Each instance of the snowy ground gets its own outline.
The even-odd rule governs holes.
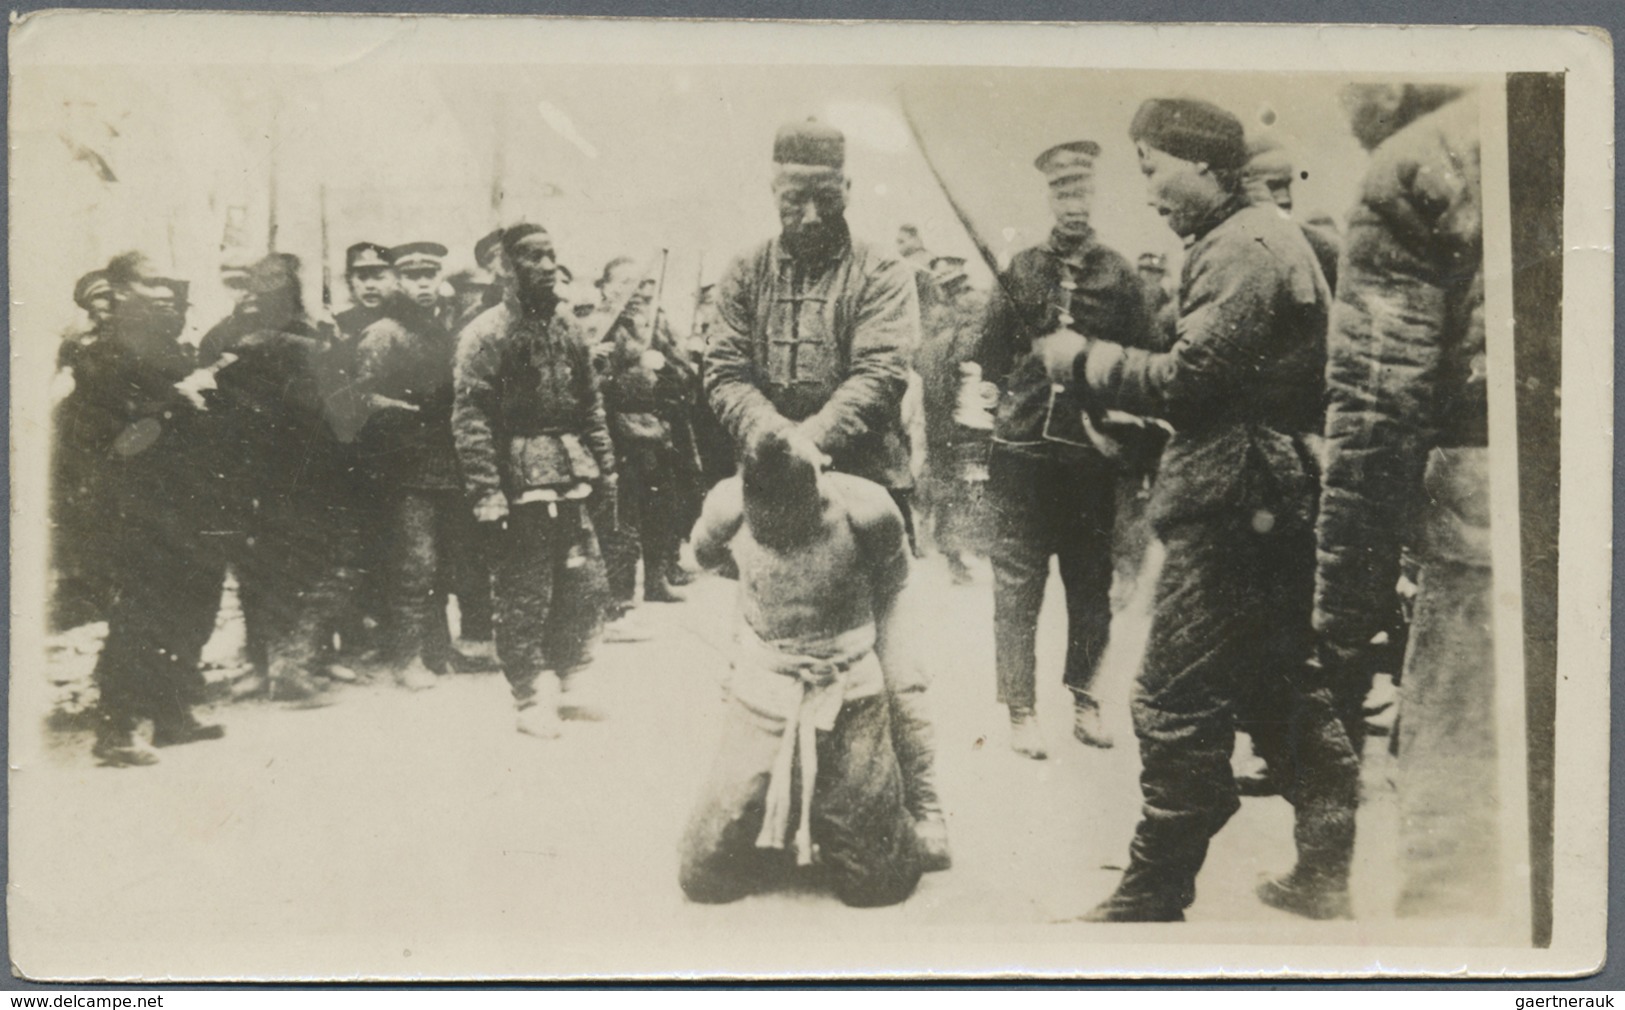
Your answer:
[[[350,977],[796,970],[1069,970],[1136,959],[1145,929],[1067,924],[1113,888],[1138,811],[1137,759],[1125,703],[1148,623],[1145,585],[1117,622],[1099,686],[1120,745],[1103,752],[1071,740],[1068,699],[1058,680],[1065,622],[1057,582],[1040,626],[1040,713],[1052,750],[1048,761],[1027,761],[1008,750],[1006,714],[993,700],[990,578],[984,562],[973,586],[952,587],[939,561],[924,561],[916,574],[932,615],[928,649],[939,734],[939,772],[954,850],[954,869],[926,877],[912,900],[891,910],[851,911],[813,885],[713,908],[687,904],[676,884],[676,841],[712,752],[734,584],[710,576],[694,584],[684,605],[644,605],[637,613],[657,633],[649,643],[603,646],[596,674],[608,721],[566,724],[564,738],[546,743],[516,734],[505,683],[499,675],[449,675],[434,690],[412,695],[384,681],[343,687],[332,707],[296,712],[265,702],[223,703],[199,715],[228,726],[225,740],[165,750],[157,767],[118,770],[95,767],[83,721],[72,718],[95,647],[91,632],[57,644],[43,672],[18,669],[14,705],[51,702],[13,716],[12,958],[25,974]],[[1258,875],[1291,866],[1290,810],[1280,798],[1250,799],[1214,844],[1187,922],[1172,938],[1241,943],[1359,942],[1392,906],[1392,764],[1378,737],[1367,756],[1355,903],[1359,923],[1311,924],[1261,906],[1251,892]],[[210,655],[229,655],[237,622],[228,617]]]

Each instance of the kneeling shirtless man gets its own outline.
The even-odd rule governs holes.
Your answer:
[[[896,904],[911,895],[922,873],[922,856],[892,740],[890,707],[905,693],[918,697],[925,685],[905,640],[899,610],[909,566],[903,518],[885,489],[865,479],[818,469],[823,456],[805,435],[788,426],[755,434],[745,448],[741,476],[721,482],[708,497],[692,538],[698,561],[712,568],[731,555],[739,569],[739,644],[729,684],[728,716],[718,756],[683,840],[680,883],[692,901],[728,902],[769,886],[789,870],[792,850],[799,865],[820,862],[840,900],[857,907]]]

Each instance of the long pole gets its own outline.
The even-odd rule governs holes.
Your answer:
[[[900,90],[899,101],[903,116],[919,150],[940,190],[954,212],[967,236],[992,275],[997,286],[1013,308],[1019,308],[1019,304],[1005,280],[990,246],[986,243],[938,169],[910,111],[905,97]],[[1102,419],[1099,407],[1092,404],[1085,404],[1082,409],[1085,431],[1098,446],[1102,445],[1096,438],[1096,426]],[[1070,304],[1058,307],[1062,325],[1071,329],[1073,321]],[[1057,392],[1052,388],[1050,395],[1052,407]]]
[[[995,282],[1013,306],[1018,304],[1003,277],[995,255],[990,247],[983,239],[966,211],[960,203],[940,172],[909,109],[905,96],[900,91],[899,100],[904,119],[927,167],[976,251],[993,276]]]
[[[280,101],[274,99],[271,113],[270,148],[267,161],[268,169],[268,214],[267,253],[274,253],[277,249],[278,225],[278,150],[280,143]]]
[[[658,277],[655,298],[655,309],[651,324],[651,341],[658,333],[658,327],[662,310],[663,291],[666,278],[669,253],[669,249],[662,247],[661,252],[661,265]]]
[[[688,336],[692,339],[697,328],[704,286],[704,266],[705,254],[702,249],[699,255],[699,263],[697,272],[691,324]]]
[[[493,227],[502,226],[505,197],[504,181],[506,156],[507,112],[507,97],[499,94],[493,120],[492,171],[489,198],[490,208]]]
[[[330,316],[332,308],[332,276],[328,217],[327,210],[327,191],[325,183],[320,183],[318,191],[318,203],[320,234],[321,278],[321,296],[324,313]]]

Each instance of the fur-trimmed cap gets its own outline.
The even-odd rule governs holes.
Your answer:
[[[1136,113],[1129,130],[1130,138],[1185,161],[1201,162],[1218,169],[1239,169],[1246,163],[1247,155],[1243,125],[1235,115],[1209,102],[1190,98],[1160,98],[1147,100]]]

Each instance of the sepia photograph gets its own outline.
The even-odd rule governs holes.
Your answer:
[[[32,981],[831,980],[1575,976],[1599,970],[1606,948],[1613,328],[1613,48],[1600,29],[804,22],[41,10],[10,25],[11,629],[7,912],[13,973]]]

